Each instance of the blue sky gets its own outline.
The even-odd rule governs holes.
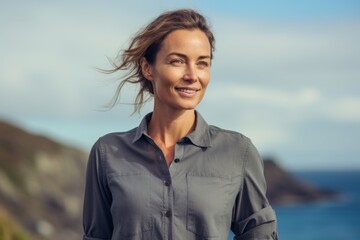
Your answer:
[[[212,71],[212,79],[206,96],[198,109],[210,124],[241,132],[251,138],[262,154],[275,156],[284,167],[291,169],[360,169],[360,1],[339,0],[295,1],[193,1],[156,0],[152,1],[88,1],[84,2],[76,1],[15,1],[0,4],[0,27],[3,34],[0,39],[0,118],[6,119],[37,133],[48,135],[65,143],[81,147],[87,151],[100,135],[114,131],[124,131],[137,125],[144,114],[151,110],[151,103],[147,104],[140,115],[130,116],[133,106],[122,104],[109,111],[101,111],[101,107],[110,100],[116,87],[115,76],[104,75],[95,71],[93,67],[109,67],[106,57],[114,57],[136,31],[163,11],[184,7],[195,8],[204,14],[210,21],[216,37],[216,48]],[[132,102],[134,88],[128,87],[122,98],[122,102]]]

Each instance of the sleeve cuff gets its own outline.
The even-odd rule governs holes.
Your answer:
[[[277,233],[277,229],[276,218],[275,213],[271,206],[267,206],[259,211],[240,222],[232,224],[232,230],[235,235],[234,240],[278,240]]]
[[[84,235],[83,238],[83,240],[110,240],[112,239],[104,238],[99,238],[89,237]]]

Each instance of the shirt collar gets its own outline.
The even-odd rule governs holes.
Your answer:
[[[185,135],[185,140],[186,138],[188,139],[195,145],[201,147],[211,147],[211,140],[209,131],[209,127],[207,123],[201,115],[196,111],[195,110],[196,116],[196,123],[194,131],[193,131],[186,136]]]
[[[140,124],[136,130],[135,137],[134,135],[133,143],[134,143],[139,140],[142,136],[143,135],[148,136],[147,132],[147,125],[152,116],[152,112],[144,116],[144,117],[140,123]]]
[[[196,111],[195,110],[196,118],[196,123],[194,131],[193,131],[183,138],[182,141],[186,139],[187,139],[193,144],[200,147],[211,147],[211,140],[209,131],[209,127],[208,125],[202,116]],[[147,125],[152,115],[152,113],[148,113],[142,120],[136,131],[133,141],[133,143],[137,141],[144,135],[148,137],[149,137],[147,133]]]

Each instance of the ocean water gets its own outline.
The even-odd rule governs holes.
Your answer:
[[[334,171],[330,172],[320,171],[311,171],[307,172],[295,172],[294,174],[299,178],[320,187],[337,191],[341,194],[342,198],[338,201],[326,201],[318,203],[294,205],[290,206],[273,206],[277,214],[278,221],[279,239],[284,240],[360,240],[360,171]],[[229,240],[233,238],[233,234],[230,233]]]

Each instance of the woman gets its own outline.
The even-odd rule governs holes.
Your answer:
[[[128,49],[123,52],[119,63],[114,63],[114,72],[127,69],[128,75],[120,83],[115,100],[117,99],[123,85],[128,82],[141,85],[136,101],[136,110],[140,109],[145,94],[149,93],[154,99],[153,112],[146,115],[138,127],[127,132],[112,133],[100,138],[93,147],[90,154],[87,170],[84,206],[84,240],[127,239],[165,240],[217,239],[226,240],[230,229],[235,233],[235,239],[277,239],[275,215],[265,196],[266,188],[262,162],[257,151],[249,139],[239,133],[208,125],[195,109],[203,97],[210,79],[210,69],[214,48],[214,37],[203,16],[192,10],[187,9],[163,13],[135,36]]]

